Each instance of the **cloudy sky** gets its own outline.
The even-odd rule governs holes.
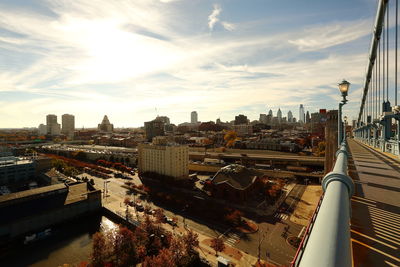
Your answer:
[[[95,127],[106,113],[116,127],[142,126],[143,122],[155,118],[156,114],[169,116],[174,124],[189,121],[192,109],[198,111],[200,120],[231,120],[239,113],[247,115],[251,120],[258,119],[259,114],[280,108],[285,116],[290,109],[297,118],[299,104],[304,104],[306,109],[315,112],[320,108],[335,109],[339,98],[337,85],[344,77],[351,82],[350,102],[345,108],[351,117],[356,115],[360,100],[377,1],[373,0],[338,0],[334,1],[304,0],[126,0],[0,0],[0,128],[34,126],[44,123],[46,114],[75,114],[77,127]]]

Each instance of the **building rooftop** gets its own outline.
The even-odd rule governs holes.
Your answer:
[[[0,196],[0,212],[2,215],[2,220],[0,220],[0,224],[5,224],[24,217],[34,216],[35,215],[59,208],[65,205],[84,200],[88,198],[87,193],[97,190],[87,183],[76,183],[71,185],[59,184],[28,190],[18,192]]]
[[[9,157],[0,157],[0,167],[3,166],[16,165],[29,164],[34,162],[29,158],[22,158],[11,156],[7,156]]]
[[[252,185],[257,177],[263,176],[263,173],[260,172],[253,169],[249,169],[241,165],[235,164],[231,164],[220,169],[215,175],[212,179],[212,184],[220,184],[225,183],[234,188],[239,190],[243,190]]]

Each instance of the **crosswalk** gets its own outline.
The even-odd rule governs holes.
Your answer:
[[[241,237],[237,234],[235,233],[231,233],[227,235],[224,235],[224,242],[225,242],[233,246],[234,245],[239,242],[240,238]]]
[[[287,220],[289,216],[287,214],[281,213],[277,213],[273,216],[277,219],[283,220]]]

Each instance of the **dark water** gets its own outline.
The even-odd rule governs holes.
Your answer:
[[[15,266],[22,267],[26,266],[43,267],[56,267],[65,264],[76,265],[83,261],[89,261],[91,250],[93,234],[98,231],[106,232],[115,229],[117,225],[105,217],[100,215],[97,215],[89,217],[85,217],[52,229],[52,234],[48,239],[37,241],[28,245],[21,245],[14,247],[8,256],[4,259],[0,259],[0,266]]]

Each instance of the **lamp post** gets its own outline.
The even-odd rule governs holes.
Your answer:
[[[342,139],[343,130],[342,129],[343,125],[342,124],[342,106],[346,104],[348,100],[347,101],[346,97],[348,94],[348,92],[350,84],[348,81],[344,80],[342,82],[337,85],[339,85],[339,89],[343,98],[341,102],[339,103],[338,118],[338,147],[340,147],[343,140]]]
[[[347,121],[347,116],[344,116],[343,119],[344,123],[343,124],[344,128],[343,126],[344,129],[343,130],[343,140],[346,139],[347,136],[346,135]]]

